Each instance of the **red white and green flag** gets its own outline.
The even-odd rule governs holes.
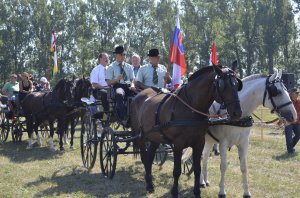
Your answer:
[[[52,31],[51,42],[50,48],[50,52],[54,53],[51,56],[51,57],[53,61],[53,75],[54,75],[58,72],[57,59],[56,43],[56,38],[55,33],[56,32]]]

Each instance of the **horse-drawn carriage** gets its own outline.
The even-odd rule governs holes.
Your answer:
[[[134,154],[139,153],[146,172],[145,177],[147,191],[153,192],[154,188],[151,171],[153,162],[157,153],[157,148],[164,148],[159,153],[163,161],[168,152],[172,150],[174,158],[174,169],[173,171],[174,183],[172,190],[173,197],[177,197],[178,193],[178,180],[181,173],[181,158],[183,149],[189,146],[193,147],[193,154],[195,182],[194,191],[195,197],[200,197],[200,158],[204,145],[204,135],[208,128],[207,111],[211,104],[215,100],[226,105],[230,118],[237,119],[241,116],[241,111],[238,98],[237,91],[241,89],[242,85],[240,80],[236,78],[235,73],[230,69],[217,66],[203,68],[196,72],[189,78],[189,82],[173,93],[158,93],[151,89],[144,90],[134,97],[131,102],[129,97],[126,102],[128,110],[130,123],[130,128],[118,119],[112,93],[111,102],[111,111],[103,117],[104,112],[93,113],[93,106],[99,106],[98,101],[94,102],[86,98],[82,100],[86,105],[87,113],[82,122],[81,141],[81,152],[83,164],[86,168],[90,169],[94,166],[96,158],[98,143],[100,146],[100,162],[102,174],[108,178],[113,178],[115,172],[118,154]],[[161,144],[169,144],[171,149],[166,150]],[[120,126],[120,130],[114,126]],[[129,149],[132,144],[133,150]]]
[[[86,107],[86,113],[82,121],[80,141],[83,166],[88,169],[92,169],[95,163],[97,155],[98,146],[99,144],[99,149],[100,165],[103,176],[112,179],[115,173],[117,161],[117,156],[120,154],[138,154],[138,152],[132,150],[132,144],[134,139],[138,138],[138,136],[134,135],[128,125],[130,121],[125,122],[120,119],[116,105],[114,88],[106,88],[110,111],[106,112],[102,109],[102,103],[100,97],[95,96],[95,98],[81,98]],[[170,152],[170,147],[162,144],[156,153],[155,164],[161,165],[165,162],[168,152]],[[125,106],[127,109],[127,119],[129,119],[130,105],[133,97],[126,97],[123,101]]]
[[[22,138],[23,132],[27,132],[26,123],[22,108],[19,103],[18,98],[18,92],[14,92],[14,95],[10,97],[5,96],[1,96],[1,101],[0,106],[1,104],[0,115],[0,142],[4,142],[8,139],[9,133],[10,131],[11,133],[13,142],[21,142]],[[39,128],[38,132],[39,132],[43,135],[41,136],[46,136],[47,133],[48,135],[48,129],[47,125],[41,125]]]

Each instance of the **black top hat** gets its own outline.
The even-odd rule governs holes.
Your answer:
[[[159,56],[159,52],[158,49],[150,49],[148,55],[148,56],[153,57]]]
[[[120,46],[115,47],[115,51],[112,53],[117,54],[121,54],[125,52],[123,51],[125,51],[123,46],[119,45]]]

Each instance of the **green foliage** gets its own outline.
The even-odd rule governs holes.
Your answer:
[[[72,75],[83,76],[88,76],[91,70],[97,63],[98,52],[105,51],[112,55],[115,44],[124,44],[128,54],[128,62],[132,53],[137,53],[141,55],[143,62],[147,58],[146,54],[150,48],[157,47],[162,53],[161,63],[169,65],[168,57],[176,16],[179,11],[187,67],[189,72],[195,67],[199,68],[208,65],[212,41],[216,42],[218,59],[223,65],[230,65],[233,60],[239,60],[239,73],[241,77],[256,73],[271,73],[274,67],[280,68],[287,72],[294,72],[297,80],[300,72],[298,68],[300,57],[298,50],[299,46],[298,31],[294,17],[299,10],[299,1],[273,0],[250,1],[246,0],[188,0],[184,1],[168,0],[160,0],[156,1],[148,0],[120,0],[86,1],[74,0],[56,1],[19,0],[5,1],[1,0],[0,5],[0,85],[6,81],[10,73],[18,73],[24,71],[32,73],[37,77],[48,76],[53,67],[49,64],[50,56],[49,49],[52,29],[56,31],[57,39],[58,66],[59,72],[56,78]]]

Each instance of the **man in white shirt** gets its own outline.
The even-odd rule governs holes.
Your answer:
[[[135,53],[136,54],[133,54],[131,58],[131,62],[133,67],[134,76],[136,79],[138,71],[141,65],[141,63],[140,65],[141,59],[139,55]]]
[[[109,87],[105,79],[107,78],[105,77],[106,71],[106,67],[109,63],[109,61],[108,54],[103,52],[99,54],[98,59],[99,65],[98,65],[95,67],[93,69],[90,75],[90,79],[93,89],[93,94],[96,99],[101,99],[103,107],[105,112],[108,112],[109,110],[109,104],[107,98],[107,91],[104,89]]]

